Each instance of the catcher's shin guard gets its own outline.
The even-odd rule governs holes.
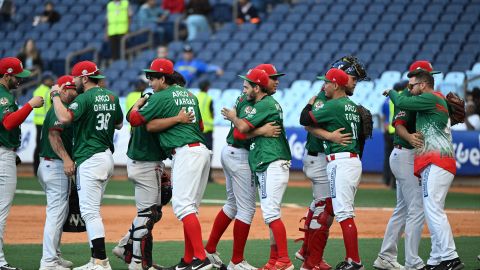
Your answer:
[[[307,249],[306,254],[305,262],[306,266],[312,268],[323,260],[323,255],[324,251],[328,238],[329,233],[329,229],[333,221],[333,217],[329,208],[329,203],[327,198],[327,200],[316,203],[313,217],[309,227],[309,236]],[[330,203],[331,205],[331,198]]]
[[[139,212],[132,225],[131,239],[133,243],[132,253],[132,257],[137,260],[141,261],[143,269],[147,269],[151,267],[153,263],[152,261],[153,239],[152,231],[155,223],[161,219],[162,215],[161,206],[155,205],[143,210]]]

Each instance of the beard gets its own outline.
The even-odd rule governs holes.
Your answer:
[[[11,79],[7,82],[7,85],[8,89],[17,89],[19,85],[20,84],[18,79],[15,80]]]
[[[84,86],[81,82],[79,85],[76,85],[76,89],[78,94],[80,94],[84,92]]]

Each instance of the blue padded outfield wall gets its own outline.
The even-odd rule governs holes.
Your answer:
[[[480,175],[480,132],[470,131],[452,131],[453,140],[455,153],[455,157],[457,161],[457,175],[468,175],[472,176],[476,175]],[[362,158],[363,172],[376,173],[381,173],[383,169],[384,144],[383,133],[378,129],[374,131],[372,139],[367,140],[364,152],[364,156]],[[301,170],[303,165],[302,160],[304,153],[304,147],[306,140],[306,131],[302,128],[287,128],[286,131],[292,154],[292,169]]]

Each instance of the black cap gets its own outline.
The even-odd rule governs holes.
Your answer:
[[[191,45],[187,44],[185,46],[184,44],[183,51],[186,52],[193,52],[193,49]]]

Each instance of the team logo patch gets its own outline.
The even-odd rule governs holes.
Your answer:
[[[254,108],[250,111],[250,115],[252,115],[256,114],[256,109]]]
[[[253,108],[252,106],[248,106],[246,107],[245,107],[244,111],[246,114],[250,114]]]
[[[111,102],[113,102],[115,98],[114,95],[109,95],[109,98]]]
[[[316,110],[317,110],[323,107],[324,105],[323,101],[318,101],[316,102],[315,102],[313,106],[315,109]]]
[[[4,97],[0,99],[0,105],[7,105],[8,103],[8,99]]]
[[[8,68],[7,71],[7,73],[12,73],[13,72],[13,68]]]
[[[71,104],[70,103],[69,109],[74,110],[78,109],[78,104],[79,103],[75,102]]]

